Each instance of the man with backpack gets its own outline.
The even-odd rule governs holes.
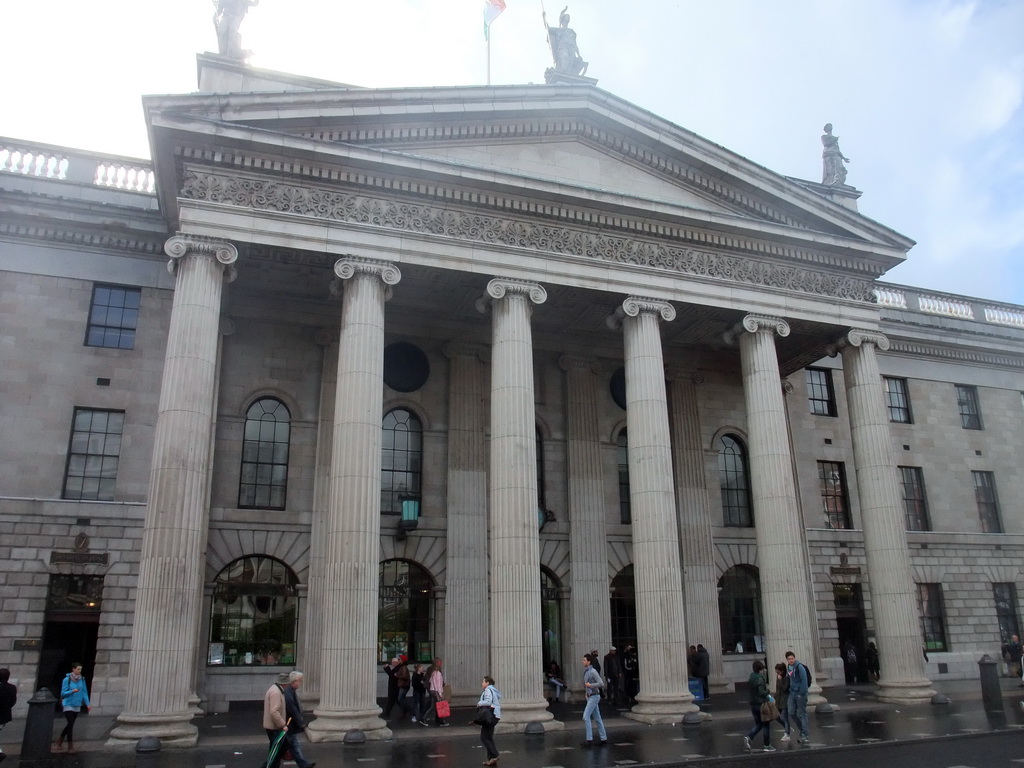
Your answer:
[[[786,651],[787,673],[790,681],[789,696],[787,707],[791,725],[795,723],[800,730],[799,744],[809,744],[809,736],[808,719],[806,710],[811,677],[809,670],[805,665],[797,660],[793,651]]]

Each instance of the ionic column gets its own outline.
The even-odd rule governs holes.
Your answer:
[[[166,746],[195,746],[197,738],[190,701],[198,626],[201,619],[203,574],[209,511],[208,498],[212,426],[222,287],[225,277],[233,279],[237,250],[229,243],[180,234],[165,243],[169,269],[177,274],[161,386],[146,517],[142,543],[125,708],[107,742],[113,746],[132,744],[145,735],[158,736]]]
[[[718,575],[714,552],[712,515],[708,497],[705,452],[703,448],[697,394],[698,384],[704,380],[699,374],[681,372],[671,378],[669,387],[672,447],[676,472],[676,493],[681,544],[687,641],[691,644],[703,643],[709,654],[711,670],[709,685],[722,692],[732,690],[734,686],[725,679],[722,657],[718,599]]]
[[[548,712],[542,693],[543,678],[537,670],[543,670],[537,480],[534,375],[531,324],[531,304],[546,301],[546,291],[539,284],[507,279],[493,279],[486,286],[492,309],[491,423],[490,460],[491,656],[494,675],[502,691],[502,724],[521,731],[527,723],[540,722],[547,731],[563,726]]]
[[[571,643],[566,649],[570,655],[562,660],[570,687],[576,690],[581,689],[581,676],[577,671],[583,656],[593,648],[609,648],[611,643],[611,623],[609,593],[609,560],[606,530],[606,509],[601,440],[599,432],[597,363],[595,359],[568,355],[560,358],[559,364],[566,373],[566,406],[568,501],[568,516],[570,523],[571,591],[570,613],[571,621]]]
[[[333,270],[343,284],[343,304],[339,337],[329,503],[324,526],[322,600],[323,613],[321,659],[338,673],[320,675],[320,704],[315,710],[317,717],[306,730],[312,742],[341,740],[349,730],[360,729],[370,741],[390,738],[391,732],[379,716],[381,711],[376,702],[376,672],[380,527],[381,422],[383,405],[384,306],[392,287],[402,276],[392,263],[351,257],[338,260]]]
[[[765,636],[765,654],[769,660],[783,659],[789,649],[812,670],[818,667],[813,653],[815,632],[808,588],[808,572],[801,520],[797,501],[790,444],[774,336],[787,336],[791,330],[784,319],[750,314],[726,336],[729,341],[738,337],[741,356],[744,393],[747,414],[749,463]],[[815,674],[812,703],[823,703]]]
[[[889,349],[889,340],[880,333],[854,329],[846,335],[842,352],[844,377],[848,401],[868,574],[877,640],[884,659],[877,697],[885,701],[908,703],[927,701],[935,694],[926,675],[921,650],[919,615],[906,540],[904,514],[897,484],[896,463],[892,454],[890,427],[875,349]]]
[[[489,353],[485,346],[450,343],[442,350],[449,359],[449,428],[448,433],[446,586],[445,615],[446,631],[445,676],[459,699],[472,696],[475,703],[480,693],[480,678],[489,670],[488,556],[487,499],[487,458],[486,443],[487,421],[486,362]]]
[[[698,711],[682,674],[668,674],[660,659],[685,660],[687,654],[678,525],[676,511],[664,365],[658,320],[672,321],[676,310],[666,301],[630,296],[622,303],[627,405],[628,453],[637,617],[638,652],[640,661],[640,689],[635,706],[625,716],[648,723],[678,722],[684,715]]]

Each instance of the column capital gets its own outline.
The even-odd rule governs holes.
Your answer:
[[[359,274],[377,276],[385,285],[394,286],[401,280],[401,273],[397,266],[391,262],[351,256],[346,256],[336,261],[333,270],[336,277],[342,280],[347,280]]]
[[[724,335],[725,342],[732,345],[743,332],[756,333],[762,331],[774,331],[779,337],[787,337],[790,332],[790,326],[784,319],[779,317],[755,314],[751,313],[747,315]]]
[[[676,311],[673,305],[667,301],[651,297],[629,296],[623,301],[621,308],[625,315],[631,317],[636,317],[642,313],[659,314],[662,320],[670,322],[676,318]]]
[[[482,362],[488,362],[490,355],[490,350],[488,346],[483,344],[476,344],[464,342],[449,342],[444,344],[441,351],[449,359],[453,359],[459,357],[473,357]]]
[[[543,304],[547,298],[547,293],[543,286],[537,283],[511,278],[496,277],[489,281],[486,288],[486,294],[476,301],[476,307],[481,313],[485,313],[493,301],[502,299],[509,295],[525,295],[533,304]]]
[[[226,267],[224,275],[227,282],[232,282],[237,276],[237,272],[233,266],[238,257],[237,248],[231,243],[220,239],[196,235],[179,233],[166,241],[164,245],[164,251],[170,258],[167,265],[168,272],[172,275],[176,274],[178,262],[188,254],[210,256]]]
[[[560,368],[564,371],[568,371],[574,369],[579,369],[588,370],[593,373],[599,373],[600,369],[600,365],[597,358],[586,356],[568,354],[560,357],[558,361]]]
[[[889,339],[883,334],[877,331],[853,328],[826,348],[828,355],[834,357],[846,347],[860,347],[866,344],[874,345],[878,350],[887,351],[891,346]]]

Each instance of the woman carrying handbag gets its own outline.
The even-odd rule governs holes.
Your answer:
[[[777,710],[765,720],[762,705],[775,702],[769,691],[768,684],[764,672],[765,666],[759,659],[752,663],[752,672],[748,678],[750,710],[755,724],[744,738],[745,745],[748,750],[754,749],[752,741],[760,731],[764,732],[764,744],[763,751],[768,752],[776,751],[771,745],[771,722],[779,715]]]
[[[501,694],[495,686],[493,677],[484,676],[482,680],[482,693],[477,705],[477,711],[474,722],[481,726],[481,742],[486,751],[488,759],[482,763],[486,766],[496,766],[500,757],[494,741],[494,729],[500,719],[501,713],[500,703]]]

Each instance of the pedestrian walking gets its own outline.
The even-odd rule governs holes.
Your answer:
[[[298,690],[302,685],[304,676],[302,672],[296,670],[288,674],[288,685],[284,690],[287,729],[285,735],[285,740],[295,762],[298,768],[314,768],[317,763],[308,761],[303,755],[298,735],[304,731],[306,724],[300,701],[298,697]]]
[[[12,710],[16,703],[17,699],[17,687],[9,682],[10,676],[10,671],[3,667],[0,671],[0,731],[13,719]],[[0,746],[0,762],[6,759],[6,755]]]
[[[613,645],[604,658],[603,674],[607,684],[607,699],[614,704],[619,704],[623,701],[624,695],[624,683],[621,662],[618,656],[617,648]]]
[[[781,741],[787,743],[790,739],[790,724],[787,706],[788,706],[789,690],[790,681],[787,672],[786,663],[778,662],[774,668],[776,676],[775,687],[775,699],[779,714],[777,721],[783,727],[784,731]]]
[[[1007,650],[1012,666],[1014,677],[1022,678],[1022,655],[1024,655],[1024,649],[1018,636],[1015,634],[1011,636],[1010,642],[1007,646]]]
[[[703,698],[706,702],[710,697],[708,682],[710,673],[710,656],[707,650],[702,644],[698,644],[696,649],[695,676],[701,681]]]
[[[449,727],[448,715],[442,715],[439,711],[438,703],[443,702],[447,704],[444,695],[445,683],[442,668],[443,663],[441,658],[435,658],[433,663],[428,669],[426,675],[426,683],[429,700],[426,711],[420,721],[421,725],[428,726],[428,718],[431,708],[435,713],[435,718],[439,727]]]
[[[286,738],[288,731],[287,709],[284,690],[290,686],[289,673],[281,673],[265,693],[264,700],[262,723],[269,740],[271,751],[268,755],[268,760],[264,762],[263,768],[280,768],[282,757],[280,751],[272,748],[277,745],[282,732]]]
[[[866,658],[866,663],[869,676],[872,680],[877,682],[880,678],[880,659],[878,650],[874,642],[869,642],[868,647],[865,654]]]
[[[501,694],[495,686],[494,678],[485,675],[482,680],[482,692],[477,705],[478,712],[476,721],[481,725],[480,739],[488,758],[482,763],[486,766],[497,766],[499,758],[499,753],[494,741],[494,730],[501,716]],[[486,712],[490,709],[490,715]]]
[[[629,704],[635,704],[637,695],[639,691],[639,665],[637,651],[633,645],[627,644],[624,649],[623,659],[622,661],[627,700]]]
[[[601,676],[594,667],[595,660],[593,654],[586,654],[583,658],[584,673],[583,678],[586,703],[583,715],[585,726],[586,739],[581,745],[586,748],[594,746],[592,720],[597,726],[600,746],[607,745],[607,734],[599,708],[603,686]]]
[[[754,721],[754,725],[744,738],[744,743],[747,750],[753,750],[752,740],[763,730],[763,751],[768,752],[776,751],[771,744],[771,717],[766,722],[762,716],[762,705],[768,702],[771,698],[768,687],[767,679],[764,673],[765,665],[759,660],[755,660],[752,664],[752,671],[748,678],[749,698],[749,704]]]
[[[74,740],[74,728],[77,717],[83,711],[87,712],[90,703],[86,681],[82,675],[82,663],[74,662],[71,669],[62,682],[61,695],[62,706],[66,724],[59,736],[56,747],[58,751],[62,750],[66,739],[68,753],[75,753]]]
[[[787,668],[787,673],[790,683],[789,687],[788,714],[791,728],[795,722],[800,732],[799,743],[804,744],[809,743],[809,734],[808,719],[806,709],[810,682],[806,666],[797,660],[794,652],[788,650],[786,654]]]
[[[422,664],[415,664],[410,679],[410,688],[412,692],[413,701],[411,722],[415,723],[422,719],[425,714],[428,701],[424,668]]]
[[[388,719],[393,709],[399,698],[400,682],[398,676],[398,671],[402,666],[402,660],[398,657],[393,657],[388,664],[384,665],[383,669],[388,677],[387,690],[387,699],[383,714],[384,719]]]

